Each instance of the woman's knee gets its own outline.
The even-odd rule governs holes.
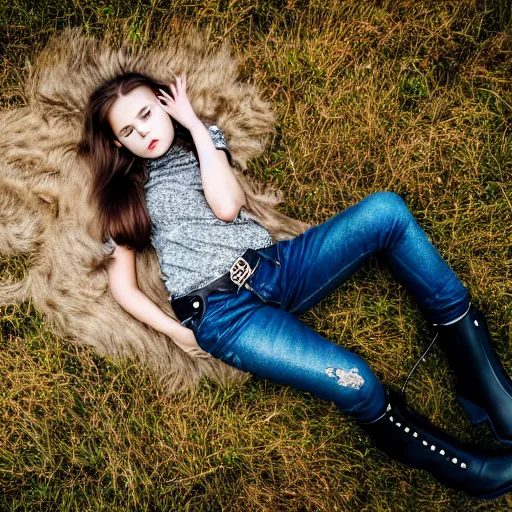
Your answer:
[[[373,210],[382,214],[388,212],[393,213],[398,211],[399,212],[403,210],[408,210],[406,205],[401,196],[394,192],[390,191],[378,191],[368,196],[362,201],[367,203]]]
[[[365,214],[372,222],[388,224],[394,225],[401,222],[408,223],[413,216],[404,201],[397,193],[389,191],[380,191],[370,195],[361,201],[360,205],[364,210]]]

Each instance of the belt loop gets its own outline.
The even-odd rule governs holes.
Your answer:
[[[276,244],[272,244],[272,245],[267,247],[255,250],[255,251],[258,255],[260,257],[270,262],[279,266],[281,265],[281,264],[278,259],[278,252]],[[267,255],[264,251],[269,248],[272,248],[273,251],[275,251],[275,258],[271,255]],[[263,252],[258,252],[261,251]]]

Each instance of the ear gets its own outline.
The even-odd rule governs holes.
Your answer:
[[[118,140],[114,139],[113,141],[115,145],[119,148],[123,147],[122,146],[122,145]]]

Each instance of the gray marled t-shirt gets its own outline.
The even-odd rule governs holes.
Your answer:
[[[158,158],[147,160],[149,176],[145,185],[147,204],[152,223],[151,241],[157,253],[162,272],[162,278],[171,298],[178,297],[203,286],[228,271],[234,261],[248,248],[258,249],[272,244],[271,236],[265,228],[250,218],[243,209],[233,221],[225,222],[217,218],[209,206],[204,195],[198,161],[193,153],[173,145],[165,154]],[[218,127],[211,125],[208,129],[216,147],[224,150],[229,154],[224,136]]]

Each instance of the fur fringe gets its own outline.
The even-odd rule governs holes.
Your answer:
[[[106,38],[102,41],[85,36],[75,27],[52,38],[33,64],[27,63],[28,76],[25,86],[26,107],[0,112],[0,120],[3,130],[0,146],[0,252],[5,255],[27,255],[29,263],[29,275],[18,281],[8,280],[1,283],[0,305],[16,304],[31,299],[56,334],[75,343],[90,347],[97,353],[116,359],[134,358],[149,368],[170,394],[195,387],[204,376],[223,384],[245,378],[245,374],[217,360],[195,360],[186,355],[166,336],[138,321],[119,306],[109,291],[105,264],[110,252],[95,235],[94,211],[87,202],[89,170],[77,156],[76,151],[82,128],[84,106],[90,93],[103,81],[121,72],[136,71],[169,82],[174,74],[187,72],[189,97],[195,110],[204,121],[218,124],[225,133],[233,158],[234,167],[246,193],[248,211],[270,231],[275,240],[290,238],[304,231],[308,226],[273,209],[282,199],[277,191],[255,185],[243,175],[248,160],[261,154],[273,129],[274,118],[270,107],[254,85],[237,82],[238,64],[227,43],[216,47],[206,35],[189,29],[179,34],[163,33],[155,35],[154,43],[133,45],[125,41],[116,49]],[[142,291],[168,314],[174,316],[164,287],[156,254],[152,247],[137,254],[137,277]]]

